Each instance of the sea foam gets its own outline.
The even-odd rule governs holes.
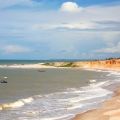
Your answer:
[[[95,108],[101,103],[112,96],[113,94],[113,92],[104,88],[106,88],[106,86],[116,83],[114,82],[120,82],[119,78],[114,80],[108,80],[100,82],[99,83],[96,79],[95,81],[97,82],[92,83],[87,86],[82,87],[78,88],[70,88],[65,90],[61,92],[57,92],[45,95],[37,95],[22,99],[19,100],[12,103],[10,103],[4,104],[0,106],[0,110],[10,108],[11,113],[17,116],[14,116],[19,120],[19,119],[26,120],[69,120],[73,118],[75,114],[78,114],[79,112],[83,112],[92,108]],[[115,75],[115,76],[120,74],[112,71],[110,72],[106,71],[109,73],[107,74]],[[3,115],[6,120],[8,117],[7,115],[2,113],[2,117]],[[11,118],[9,115],[9,119],[12,119],[12,115]],[[1,113],[0,115],[1,117]]]

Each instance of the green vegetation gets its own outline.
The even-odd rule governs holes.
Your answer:
[[[120,57],[116,58],[111,58],[113,57],[109,58],[106,58],[106,60],[111,60],[116,59],[120,59]]]
[[[61,62],[61,64],[57,65],[56,62],[52,62],[48,63],[44,63],[44,65],[49,66],[64,67],[78,67],[73,63],[75,62]]]
[[[77,66],[73,63],[75,62],[67,62],[69,63],[65,63],[62,65],[58,67],[75,67]]]
[[[45,63],[42,65],[50,66],[54,66],[54,62],[48,62],[50,63]]]

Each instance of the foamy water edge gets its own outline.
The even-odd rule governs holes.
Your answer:
[[[31,114],[32,116],[37,115],[38,115],[43,112],[45,113],[46,112],[50,113],[52,108],[51,107],[49,103],[50,101],[53,106],[56,105],[52,103],[52,100],[55,100],[56,104],[58,104],[63,103],[60,105],[63,105],[63,108],[58,105],[56,109],[55,107],[53,110],[58,111],[61,109],[61,111],[65,109],[65,111],[67,110],[66,114],[57,114],[57,116],[52,115],[48,116],[42,116],[44,117],[38,116],[41,117],[40,120],[61,120],[65,120],[73,118],[75,114],[77,114],[86,110],[90,109],[96,105],[111,97],[113,93],[113,92],[103,88],[104,87],[115,83],[120,82],[119,76],[120,78],[120,73],[115,71],[102,70],[86,69],[89,70],[93,70],[99,72],[108,72],[107,76],[112,76],[114,75],[118,77],[119,78],[113,81],[111,79],[109,82],[109,80],[101,82],[97,82],[89,84],[89,86],[85,86],[80,88],[81,89],[71,88],[70,90],[70,88],[63,92],[59,92],[53,93],[46,95],[40,96],[42,95],[37,95],[23,99],[21,99],[11,103],[7,103],[0,105],[0,110],[4,110],[8,109],[12,110],[15,109],[20,110],[18,109],[23,108],[28,104],[37,105],[33,102],[35,102],[39,103],[39,101],[46,102],[42,105],[48,104],[49,107],[50,107],[48,111],[47,109],[47,105],[45,109],[37,109],[37,111],[34,111],[34,109],[27,113],[27,112],[24,114]],[[64,95],[69,96],[66,98],[64,98]],[[95,102],[98,98],[98,102],[99,103]],[[36,120],[39,120],[39,119],[36,118]],[[55,98],[53,97],[58,96]],[[43,100],[43,101],[41,100],[42,98]],[[92,103],[89,102],[92,101]],[[23,120],[25,120],[24,117]],[[61,96],[60,98],[58,97]],[[87,107],[88,105],[88,109]],[[29,118],[27,119],[29,120]]]

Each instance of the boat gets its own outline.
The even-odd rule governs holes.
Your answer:
[[[38,70],[38,72],[45,72],[45,70]]]
[[[0,83],[8,83],[7,80],[4,80],[9,78],[5,76],[4,78],[3,76],[4,79],[0,79]]]
[[[0,83],[9,83],[5,80],[0,80]]]

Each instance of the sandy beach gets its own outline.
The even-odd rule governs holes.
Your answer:
[[[102,70],[115,71],[119,72],[120,70],[120,59],[114,59],[112,60],[94,61],[76,62],[58,62],[48,63],[47,65],[42,63],[34,64],[22,64],[4,65],[0,65],[0,68],[13,68],[28,69],[32,69],[49,68],[65,68],[70,69],[68,68],[76,69],[80,69],[97,70]],[[113,97],[110,99],[105,101],[99,108],[92,110],[86,111],[85,113],[81,113],[77,115],[76,116],[73,120],[120,120],[120,87],[115,89],[115,93]],[[0,109],[3,109],[5,107],[0,107]],[[9,106],[4,106],[7,107]]]
[[[110,99],[104,102],[101,107],[96,109],[87,111],[87,112],[76,115],[76,117],[72,120],[120,120],[120,87],[116,88],[114,96]],[[93,62],[89,62],[85,63],[86,65],[82,67],[88,68],[92,68],[99,69],[107,70],[120,71],[120,60],[114,61],[116,60],[109,60],[105,61],[101,61]],[[78,63],[79,66],[82,63]]]
[[[100,108],[94,110],[90,110],[82,114],[77,115],[73,120],[120,120],[120,88],[115,91],[115,95],[109,100],[105,101]]]
[[[84,61],[70,62],[58,62],[48,63],[48,66],[52,66],[62,68],[60,67],[65,68],[77,68],[92,69],[96,69],[107,70],[120,71],[120,59],[113,59],[109,60],[102,60],[88,61]]]
[[[120,59],[112,59],[110,60],[104,60],[90,61],[70,62],[55,62],[45,63],[29,64],[18,64],[4,65],[0,65],[0,68],[22,68],[27,69],[34,68],[38,69],[36,68],[75,68],[80,69],[78,68],[87,69],[96,69],[107,70],[116,71],[120,71]]]
[[[34,69],[47,68],[57,68],[54,66],[48,66],[41,64],[37,63],[39,64],[19,64],[5,65],[0,65],[0,68],[15,68],[28,69]]]

